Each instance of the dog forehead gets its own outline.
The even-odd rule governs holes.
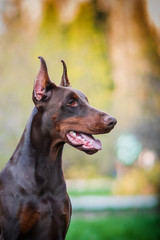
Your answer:
[[[87,99],[87,96],[86,98],[85,94],[78,90],[71,87],[69,87],[67,88],[71,90],[70,91],[74,93],[79,97],[83,99]]]
[[[88,100],[84,93],[83,93],[80,91],[71,87],[65,87],[59,86],[53,90],[56,92],[52,95],[55,96],[56,93],[57,97],[58,102],[59,101],[63,99],[64,100],[66,98],[76,98],[74,99],[78,98],[77,99],[79,98],[86,102],[88,102]]]

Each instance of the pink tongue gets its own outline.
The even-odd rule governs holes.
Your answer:
[[[71,131],[67,134],[67,136],[68,138],[71,143],[75,145],[82,145],[83,148],[88,149],[92,149],[101,150],[102,148],[101,142],[90,135],[85,134],[77,132]]]
[[[82,145],[85,146],[83,147],[89,148],[89,147],[99,150],[103,149],[102,148],[101,142],[98,140],[89,136],[90,135],[86,135],[81,133],[79,134],[85,139],[86,143]]]

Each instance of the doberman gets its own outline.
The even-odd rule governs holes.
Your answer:
[[[67,70],[65,62],[63,60],[63,75],[59,86],[54,84],[49,77],[45,60],[41,57],[39,57],[41,63],[39,72],[36,78],[33,91],[33,101],[35,106],[29,119],[19,143],[11,158],[0,174],[0,240],[64,240],[68,229],[72,210],[70,200],[66,191],[66,185],[63,174],[62,167],[62,151],[65,142],[76,148],[88,154],[93,154],[102,148],[100,141],[95,139],[91,134],[101,134],[110,132],[116,124],[116,119],[103,112],[96,109],[90,106],[87,99],[83,93],[71,87],[67,74]]]

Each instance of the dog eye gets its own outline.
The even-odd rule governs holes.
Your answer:
[[[75,107],[79,105],[78,104],[76,100],[74,99],[70,99],[67,103],[68,107],[69,106]]]

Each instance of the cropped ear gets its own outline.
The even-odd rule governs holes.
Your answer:
[[[35,81],[33,92],[33,98],[34,98],[38,101],[40,101],[45,98],[47,97],[47,91],[52,85],[52,87],[57,85],[53,84],[55,83],[52,83],[49,77],[46,63],[44,59],[42,58],[44,57],[37,57],[39,58],[41,63],[40,64],[40,69]]]
[[[63,74],[61,79],[60,86],[62,86],[66,87],[70,86],[70,84],[67,74],[67,68],[65,63],[62,59],[61,61],[63,65]]]

